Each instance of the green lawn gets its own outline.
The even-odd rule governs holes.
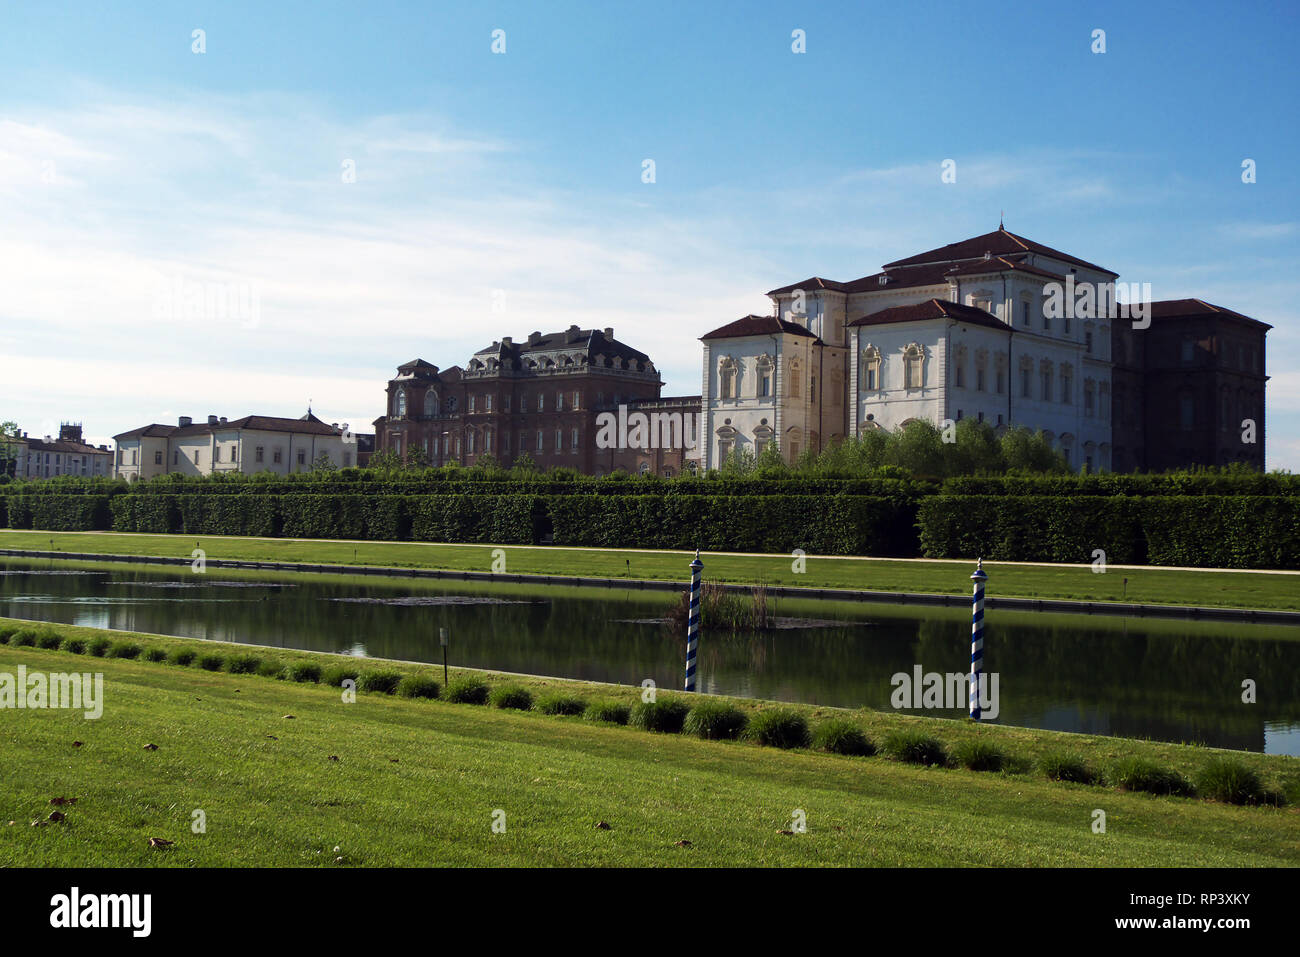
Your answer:
[[[1268,866],[1300,864],[1300,810],[1241,807],[1045,781],[1035,772],[990,774],[725,742],[709,742],[527,712],[362,693],[350,705],[331,687],[137,660],[103,658],[0,644],[0,670],[103,671],[107,704],[99,721],[68,711],[0,710],[0,748],[5,764],[0,799],[0,861],[19,866],[257,865],[351,866],[416,865],[1086,865]],[[1099,766],[1115,756],[1138,754],[1190,773],[1212,754],[1201,748],[993,727],[977,728],[963,722],[805,707],[809,720],[849,715],[874,738],[897,727],[923,728],[950,744],[964,736],[986,735],[1023,760],[1063,743]],[[273,655],[280,661],[376,663],[328,656],[57,626],[59,635],[134,641],[146,647]],[[640,689],[489,675],[490,680],[632,702]],[[1295,797],[1300,774],[1296,758],[1237,755]],[[62,822],[30,826],[50,813],[52,797],[77,798]],[[787,834],[796,807],[807,813],[807,833]],[[1107,834],[1091,832],[1094,808],[1107,812]],[[192,833],[193,810],[206,814],[206,833]],[[504,811],[505,833],[491,830],[496,810]],[[404,664],[401,669],[441,676],[440,670]],[[166,849],[150,848],[151,836],[176,842]],[[770,704],[735,700],[750,711]]]
[[[1187,571],[1154,568],[1112,569],[1101,575],[1088,566],[987,564],[989,596],[1048,598],[1266,609],[1300,610],[1300,576],[1292,573]],[[0,547],[108,554],[189,557],[196,545],[204,548],[208,558],[492,571],[494,546],[154,535],[97,532],[73,533],[0,530]],[[972,562],[808,557],[805,573],[794,573],[789,555],[703,555],[706,581],[927,593],[969,594]],[[688,580],[691,555],[685,552],[586,549],[536,546],[503,546],[509,573]]]

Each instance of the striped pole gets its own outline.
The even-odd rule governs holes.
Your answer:
[[[689,607],[685,686],[685,691],[690,692],[696,691],[696,659],[700,628],[700,602],[702,563],[697,550],[694,560],[690,563],[691,575],[691,583]]]
[[[971,656],[969,683],[969,713],[972,720],[979,721],[981,715],[979,693],[979,679],[982,671],[984,616],[984,587],[988,577],[982,568],[982,559],[979,559],[976,571],[970,576],[973,582]]]

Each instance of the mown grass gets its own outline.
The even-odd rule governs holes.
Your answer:
[[[334,687],[140,660],[90,657],[0,644],[0,669],[93,670],[105,672],[106,710],[98,722],[67,711],[0,711],[0,746],[6,758],[6,787],[0,793],[0,859],[22,865],[266,864],[336,866],[332,847],[340,845],[344,864],[723,865],[765,864],[1194,865],[1238,866],[1300,863],[1300,814],[1292,807],[1250,807],[1053,782],[1039,772],[976,774],[963,769],[715,741],[540,714],[362,692],[350,705]],[[1135,756],[1190,776],[1224,751],[973,725],[969,723],[659,692],[657,704],[722,703],[788,728],[792,714],[816,728],[828,719],[851,722],[877,741],[908,729],[939,739],[955,754],[966,740],[987,741],[1025,761],[1070,747],[1092,766],[1109,766]],[[640,702],[641,688],[461,672],[486,688],[509,686],[612,706]],[[1296,787],[1296,760],[1243,753],[1232,758],[1283,789]],[[248,651],[240,646],[129,634],[120,637],[170,652],[197,645],[227,660]],[[64,822],[33,828],[57,795],[78,798]],[[795,807],[808,812],[808,835],[780,836]],[[338,657],[285,650],[283,660],[334,664]],[[1098,807],[1108,812],[1108,835],[1091,834],[1091,812]],[[506,811],[506,834],[491,833],[492,811]],[[207,833],[189,830],[195,808],[207,815]],[[151,835],[178,842],[164,851],[147,847]],[[383,669],[421,675],[419,667],[385,662]],[[83,637],[90,629],[58,626],[64,636]]]
[[[178,535],[174,536],[100,532],[73,533],[0,530],[0,547],[105,554],[184,557],[188,559],[197,541],[211,559],[491,571],[495,546],[281,539]],[[984,564],[990,575],[989,594],[995,596],[1294,610],[1300,609],[1300,576],[1261,572],[1180,571],[1153,567],[1092,572],[1090,555],[1080,555],[1078,566]],[[805,573],[794,572],[789,555],[705,555],[706,580],[719,582],[965,595],[969,590],[970,561],[941,562],[893,559],[808,558]],[[683,579],[691,556],[683,552],[546,547],[504,546],[509,573],[624,578]]]

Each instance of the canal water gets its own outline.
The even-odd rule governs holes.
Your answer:
[[[452,665],[635,685],[651,678],[660,688],[681,686],[685,640],[663,622],[675,595],[635,591],[458,583],[395,578],[326,576],[219,570],[194,575],[186,568],[0,559],[0,616],[262,645],[441,663],[438,628],[449,628]],[[1300,630],[1294,627],[992,611],[986,613],[985,669],[999,674],[999,724],[1203,744],[1218,747],[1300,756]],[[699,652],[699,690],[719,694],[891,711],[895,674],[963,672],[969,661],[969,613],[961,609],[784,599],[768,600],[784,627],[760,634],[721,632],[706,625]],[[1242,702],[1243,681],[1256,683],[1256,704]],[[963,707],[933,711],[903,710],[959,719]]]

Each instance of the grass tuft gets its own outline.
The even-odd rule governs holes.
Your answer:
[[[1196,774],[1195,785],[1197,792],[1206,799],[1237,805],[1251,805],[1265,803],[1277,804],[1276,796],[1272,796],[1264,788],[1257,773],[1238,760],[1227,757],[1214,757]]]
[[[292,681],[302,683],[319,683],[323,671],[319,664],[299,661],[289,665],[287,671],[288,676]]]
[[[144,660],[151,662],[164,662],[167,658],[167,652],[165,648],[154,646],[146,649],[143,656]],[[70,646],[74,640],[69,640],[65,645],[65,649],[71,650]]]
[[[397,695],[406,698],[413,698],[434,699],[438,698],[441,688],[439,683],[429,675],[421,674],[409,674],[402,677],[397,686]]]
[[[743,710],[722,702],[704,700],[694,705],[686,716],[683,726],[683,732],[707,740],[735,740],[745,731],[749,718]]]
[[[822,722],[815,728],[812,739],[812,745],[815,749],[832,753],[855,756],[871,756],[876,754],[876,747],[861,728],[852,721],[844,718],[832,718]]]
[[[1194,786],[1180,773],[1145,759],[1134,757],[1120,758],[1113,764],[1107,776],[1110,783],[1122,790],[1155,794],[1189,797],[1195,794]]]
[[[199,656],[198,661],[199,667],[205,670],[212,671],[218,671],[222,670],[225,663],[224,656],[218,654],[208,653]]]
[[[1082,757],[1069,752],[1057,751],[1049,751],[1038,758],[1038,769],[1050,780],[1091,785],[1099,783],[1099,775],[1090,768]]]
[[[330,665],[323,669],[320,679],[320,683],[337,688],[341,688],[345,680],[357,681],[360,674],[360,669],[353,665]]]
[[[37,638],[37,647],[47,650],[56,650],[63,644],[63,639],[58,633],[46,631],[39,634]]]
[[[589,721],[623,725],[628,723],[631,707],[624,703],[612,701],[597,701],[589,704],[583,714],[583,718]]]
[[[960,740],[952,749],[952,757],[958,765],[972,771],[981,772],[996,772],[1004,770],[1010,763],[1010,759],[1006,751],[998,745],[985,739],[976,738]]]
[[[488,698],[492,706],[499,709],[530,710],[533,704],[533,695],[525,688],[515,685],[504,685],[493,688]]]
[[[486,682],[479,678],[472,676],[462,676],[450,681],[443,696],[444,700],[453,703],[482,705],[487,702],[489,694],[489,687]]]
[[[808,747],[812,742],[807,721],[802,714],[788,709],[774,708],[757,711],[750,719],[745,738],[764,746],[787,749]]]
[[[538,712],[542,714],[568,716],[581,715],[586,709],[587,703],[585,699],[560,692],[550,692],[537,697],[533,707]]]
[[[227,670],[232,674],[256,674],[262,660],[260,656],[252,654],[234,654],[227,660]]]
[[[943,744],[937,739],[919,730],[907,730],[892,731],[885,737],[881,749],[892,758],[899,761],[927,766],[943,766],[947,764],[948,756]]]
[[[192,664],[198,655],[192,650],[183,648],[174,650],[169,656],[168,661],[172,664],[179,666],[186,667]]]
[[[681,732],[689,710],[684,703],[674,700],[639,702],[630,709],[628,724],[632,727],[649,731],[675,734]]]
[[[91,656],[98,657],[105,657],[113,643],[109,639],[102,637],[97,637],[89,642],[88,646],[88,651]]]
[[[367,693],[394,694],[403,676],[401,672],[390,669],[363,670],[357,678],[357,689]]]

